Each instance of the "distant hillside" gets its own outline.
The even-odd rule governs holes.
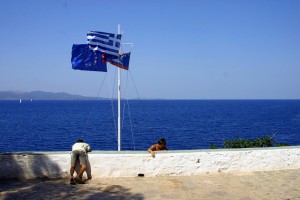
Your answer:
[[[0,100],[20,100],[18,99],[27,100],[31,100],[29,99],[38,100],[95,100],[98,98],[94,97],[87,97],[79,95],[74,95],[66,93],[61,92],[59,93],[46,92],[40,91],[25,92],[11,91],[0,91]]]

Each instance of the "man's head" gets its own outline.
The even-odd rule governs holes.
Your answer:
[[[163,148],[164,147],[166,147],[166,139],[164,138],[162,138],[158,140],[158,145]]]
[[[80,139],[79,140],[78,138],[77,143],[84,143],[84,140]]]

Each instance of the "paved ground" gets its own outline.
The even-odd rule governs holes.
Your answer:
[[[232,200],[237,199],[243,200],[258,199],[277,200],[275,199],[286,200],[300,200],[300,169],[295,170],[286,170],[276,171],[233,174],[207,174],[198,176],[180,177],[152,177],[120,178],[111,178],[95,179],[87,181],[85,185],[70,185],[68,180],[44,180],[0,182],[0,199],[126,199],[198,199],[210,199],[214,200],[219,199],[228,199]]]

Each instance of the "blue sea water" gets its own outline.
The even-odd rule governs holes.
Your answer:
[[[122,109],[125,113],[122,117],[122,150],[145,150],[162,137],[166,137],[168,148],[173,150],[188,149],[208,149],[211,143],[220,146],[224,140],[235,139],[239,136],[249,139],[253,139],[267,135],[272,136],[276,131],[275,141],[292,145],[300,145],[300,100],[131,100],[122,102]],[[0,152],[41,151],[69,151],[72,145],[78,138],[82,138],[91,145],[94,150],[117,150],[117,111],[116,102],[103,100],[99,101],[31,101],[0,101]]]

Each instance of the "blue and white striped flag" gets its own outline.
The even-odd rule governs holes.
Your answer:
[[[87,35],[87,43],[89,44],[89,48],[92,50],[97,52],[97,51],[107,55],[109,55],[113,57],[119,57],[119,53],[121,38],[121,34],[114,34],[96,31],[89,31]]]

